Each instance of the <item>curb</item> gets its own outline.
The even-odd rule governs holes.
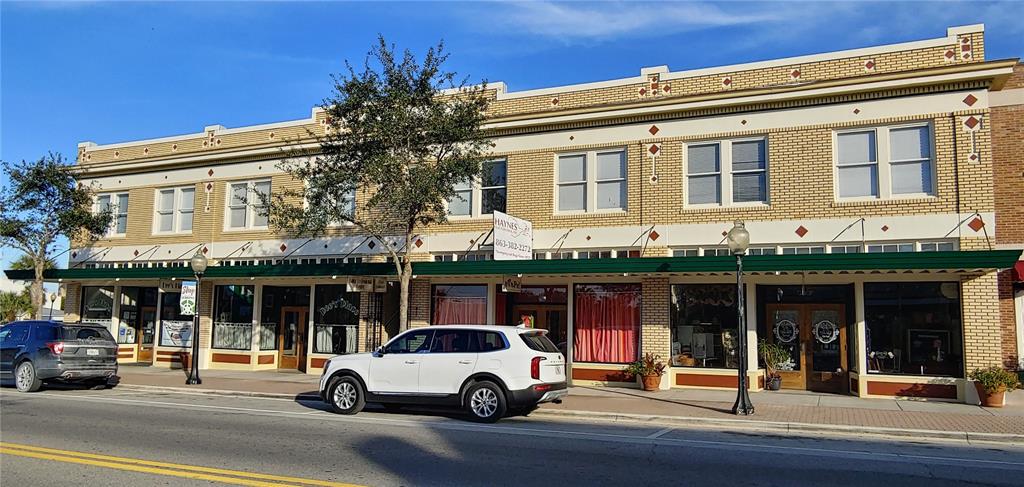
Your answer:
[[[718,427],[736,430],[789,433],[836,433],[848,435],[863,434],[882,436],[891,436],[933,439],[994,442],[999,443],[1024,444],[1024,435],[959,431],[926,430],[844,425],[729,419],[658,415],[551,409],[542,408],[532,412],[534,416],[557,418],[572,418],[639,423],[652,423],[669,426],[706,427]]]
[[[959,431],[928,430],[790,422],[778,422],[740,419],[719,419],[696,417],[570,410],[540,408],[532,412],[532,416],[560,419],[572,418],[612,422],[651,423],[660,425],[710,428],[715,427],[731,430],[742,430],[758,432],[797,433],[837,433],[847,435],[868,435],[968,441],[980,441],[997,443],[1024,444],[1024,435]],[[198,394],[239,397],[250,397],[297,400],[320,400],[319,395],[306,393],[292,394],[217,389],[197,389],[180,387],[127,384],[122,383],[117,387],[150,391],[183,392]]]

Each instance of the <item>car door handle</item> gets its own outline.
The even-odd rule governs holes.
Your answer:
[[[462,364],[472,364],[472,361],[470,360],[461,360],[457,363]]]
[[[408,364],[417,364],[418,362],[419,361],[411,360],[407,360],[403,363]]]

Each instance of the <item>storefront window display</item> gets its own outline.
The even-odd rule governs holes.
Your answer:
[[[738,368],[737,302],[735,286],[730,284],[689,284],[671,286],[671,304],[670,302],[672,345],[672,365],[679,366],[721,368]]]
[[[87,286],[82,288],[81,322],[86,323],[91,323],[109,326],[112,320],[114,299],[114,287],[103,287]]]
[[[640,331],[641,289],[640,284],[577,284],[574,288],[574,315],[573,360],[579,362],[610,363],[624,364],[632,362],[638,358],[638,347]]]
[[[360,301],[360,292],[347,292],[345,285],[317,285],[315,291],[314,326],[314,332],[313,353],[345,354],[355,353],[357,349]]]
[[[454,324],[485,324],[487,307],[487,285],[462,285],[432,285],[432,315],[431,324],[435,325]]]
[[[193,316],[180,314],[180,293],[164,292],[161,297],[161,325],[160,346],[173,347],[191,347],[193,324]]]
[[[236,350],[250,350],[252,346],[252,326],[253,314],[254,286],[237,285],[215,286],[213,333],[212,338],[213,348]]]
[[[963,334],[960,310],[960,288],[957,282],[901,282],[897,283],[864,283],[866,332],[865,348],[869,373],[963,377]]]

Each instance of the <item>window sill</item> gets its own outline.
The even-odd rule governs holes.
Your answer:
[[[721,205],[695,206],[684,206],[680,212],[684,214],[719,213],[722,212],[745,211],[767,211],[771,209],[771,205],[766,203],[758,203],[754,204],[743,204]]]
[[[604,210],[586,211],[560,212],[553,213],[552,217],[556,219],[564,219],[584,217],[595,217],[616,216],[620,216],[628,214],[628,209],[602,209]]]
[[[227,228],[223,229],[223,233],[232,233],[255,232],[264,232],[269,231],[269,227],[246,227],[244,228]]]
[[[869,206],[899,205],[911,203],[933,203],[940,200],[937,196],[922,195],[920,196],[894,197],[886,198],[844,199],[836,200],[832,203],[832,207]]]
[[[152,236],[186,236],[193,235],[193,231],[181,232],[152,232]]]

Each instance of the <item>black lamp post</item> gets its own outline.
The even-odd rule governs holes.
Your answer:
[[[53,292],[52,291],[49,295],[50,306],[48,320],[52,320],[53,309],[55,302],[57,298],[57,293]]]
[[[755,411],[748,393],[747,342],[747,332],[745,316],[745,298],[742,281],[742,258],[749,246],[749,234],[742,221],[736,221],[734,226],[727,234],[727,244],[732,254],[736,257],[737,269],[737,329],[739,337],[738,342],[738,384],[737,399],[731,411],[737,415],[752,415]]]
[[[190,373],[186,383],[187,385],[202,384],[199,374],[199,336],[201,279],[208,265],[208,261],[200,249],[190,260],[190,265],[195,275],[196,281],[196,287],[195,308],[193,312],[193,330],[191,335],[192,347]]]

